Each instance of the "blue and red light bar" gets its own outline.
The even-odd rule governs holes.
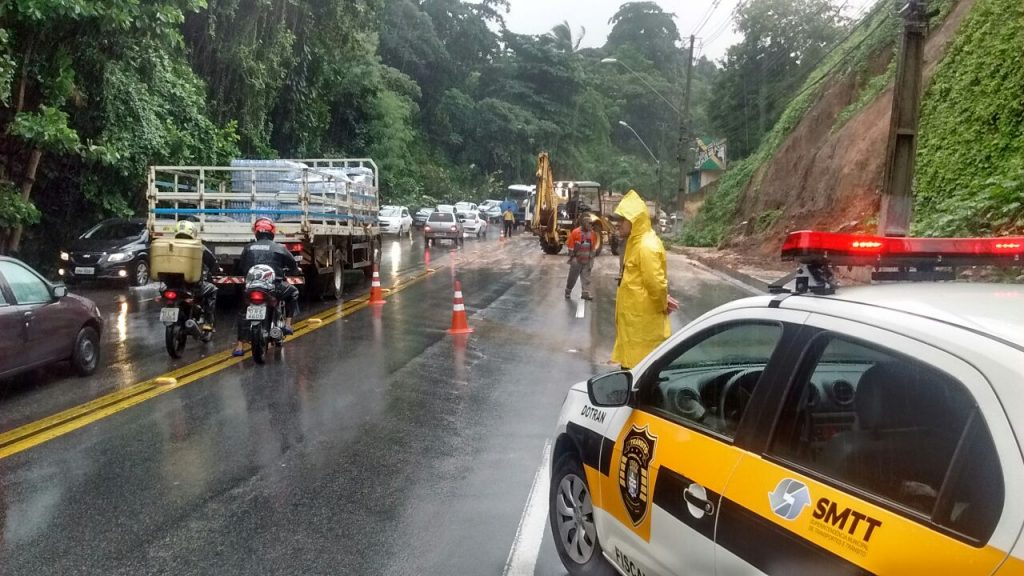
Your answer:
[[[808,231],[800,231],[789,234],[782,248],[782,259],[799,261],[803,263],[824,262],[840,265],[909,266],[1024,265],[1024,237],[968,238],[923,238],[889,237]]]

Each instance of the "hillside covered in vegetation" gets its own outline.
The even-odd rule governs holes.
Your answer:
[[[732,165],[681,240],[692,245],[742,245],[774,250],[785,232],[805,228],[875,232],[883,173],[900,21],[890,2],[880,2],[818,66],[752,155]],[[932,20],[925,56],[925,82],[915,185],[914,233],[923,235],[980,234],[1019,232],[1024,228],[1024,66],[1024,6],[1017,0],[948,0],[930,3],[938,11]]]

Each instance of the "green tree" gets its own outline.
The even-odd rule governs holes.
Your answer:
[[[613,26],[604,49],[615,54],[625,47],[635,50],[662,74],[668,77],[676,77],[679,73],[682,54],[678,47],[680,36],[674,21],[674,15],[663,11],[657,3],[648,1],[642,2],[630,2],[623,4],[609,22]]]
[[[741,42],[729,48],[723,68],[712,88],[710,101],[716,103],[709,113],[712,124],[718,133],[725,135],[730,143],[730,154],[736,158],[745,157],[755,150],[762,138],[773,126],[793,96],[829,48],[837,42],[847,27],[847,21],[840,13],[840,7],[831,0],[752,0],[741,5],[737,12],[734,29],[744,37]]]
[[[180,29],[185,13],[200,8],[198,0],[169,0],[140,3],[130,0],[27,0],[0,4],[0,29],[4,30],[0,53],[0,86],[9,87],[0,93],[0,148],[8,152],[0,158],[0,181],[17,182],[22,203],[29,203],[40,185],[44,191],[63,190],[63,194],[73,194],[69,181],[78,183],[78,191],[91,192],[83,177],[100,182],[108,174],[129,172],[146,146],[124,133],[138,127],[117,121],[125,110],[113,102],[119,98],[148,99],[158,135],[148,133],[149,141],[177,142],[162,149],[187,154],[198,141],[204,149],[221,150],[230,146],[231,136],[224,134],[211,123],[203,124],[204,133],[194,129],[198,124],[182,125],[177,120],[202,116],[205,110],[201,89],[188,66],[183,64]],[[140,169],[133,182],[91,188],[105,199],[126,195],[126,189],[145,180]],[[2,249],[9,253],[20,249],[24,221],[5,228]],[[145,82],[157,68],[167,71],[177,85],[154,96],[161,89]],[[54,181],[45,166],[44,157],[60,167],[60,180]],[[128,86],[131,95],[118,92]],[[191,89],[194,98],[183,98]]]

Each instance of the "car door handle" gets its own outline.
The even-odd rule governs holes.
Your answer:
[[[691,486],[684,491],[683,496],[687,504],[703,511],[704,515],[711,516],[714,514],[714,504],[705,498],[693,492],[693,487]]]

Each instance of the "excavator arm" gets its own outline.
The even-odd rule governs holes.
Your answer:
[[[535,226],[539,224],[541,228],[541,239],[549,244],[558,245],[559,241],[557,226],[557,214],[558,200],[555,194],[553,178],[548,152],[541,152],[538,156],[536,177],[537,183],[536,188],[537,200],[534,207],[533,219]]]

